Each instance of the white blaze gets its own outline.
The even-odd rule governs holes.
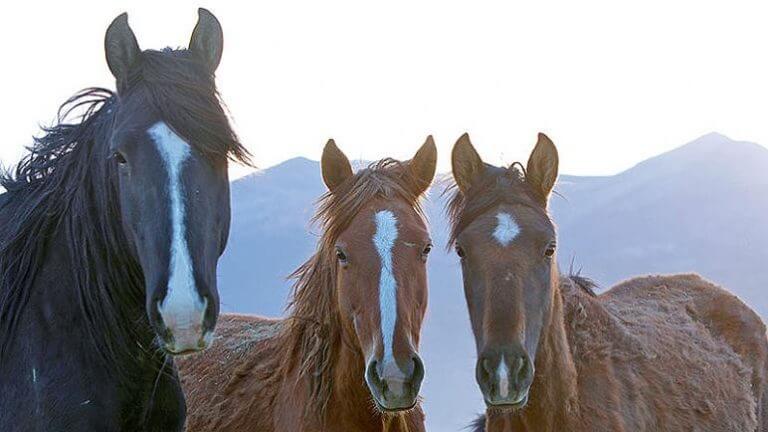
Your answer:
[[[501,245],[506,247],[520,232],[520,228],[511,215],[503,212],[496,215],[497,221],[497,225],[493,233],[493,236]]]
[[[499,398],[507,398],[509,395],[509,370],[507,366],[506,362],[503,356],[502,357],[497,371],[499,386]]]
[[[378,212],[375,216],[376,230],[373,241],[380,258],[381,266],[379,289],[380,313],[382,337],[383,341],[384,361],[385,365],[394,360],[393,347],[393,340],[397,315],[397,288],[393,268],[393,248],[398,237],[397,220],[392,212],[388,210]]]
[[[202,315],[206,307],[196,289],[195,284],[192,261],[185,233],[186,229],[185,224],[186,210],[182,192],[181,175],[184,162],[190,155],[190,146],[163,122],[158,122],[147,131],[154,141],[168,171],[172,229],[169,274],[169,278],[166,296],[159,307],[160,314],[167,325],[185,329],[201,325],[202,321]]]

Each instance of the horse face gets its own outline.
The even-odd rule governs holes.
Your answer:
[[[488,406],[514,409],[526,405],[534,375],[534,365],[542,331],[550,317],[557,272],[554,256],[555,229],[546,212],[546,204],[557,174],[557,152],[549,139],[542,135],[529,161],[525,179],[510,180],[508,169],[488,166],[482,162],[466,136],[457,143],[453,153],[454,176],[467,204],[465,211],[477,210],[477,214],[464,215],[471,218],[455,236],[455,247],[461,261],[465,293],[478,353],[476,377]],[[499,185],[509,182],[509,190],[482,186],[487,184]],[[496,193],[498,197],[481,196]]]
[[[406,410],[415,407],[424,373],[424,366],[418,352],[421,327],[427,304],[427,287],[426,260],[431,248],[431,241],[424,221],[411,202],[395,198],[381,198],[364,205],[337,238],[334,251],[337,268],[337,297],[340,311],[348,336],[355,340],[364,361],[364,370],[360,371],[378,409],[385,411]],[[430,183],[434,174],[436,158],[434,146],[430,139],[409,164],[419,178],[417,189],[412,193],[417,198]],[[333,194],[336,180],[343,180],[352,173],[345,156],[334,146],[323,153],[323,175]],[[338,168],[344,172],[338,175]]]
[[[416,352],[427,299],[426,257],[431,247],[429,237],[423,221],[407,203],[395,202],[378,202],[359,213],[337,241],[336,252],[339,271],[337,291],[342,315],[351,323],[366,362],[365,380],[378,405],[387,410],[408,409],[415,405],[424,371],[422,361]]]
[[[226,158],[215,161],[195,150],[204,146],[200,137],[185,135],[185,130],[174,130],[153,107],[143,89],[129,86],[129,72],[140,51],[124,15],[114,21],[107,33],[106,43],[108,63],[118,82],[119,98],[111,142],[111,148],[125,234],[142,269],[146,288],[146,308],[150,323],[157,333],[160,345],[172,355],[201,350],[210,344],[219,309],[219,302],[216,284],[216,268],[218,259],[224,250],[228,236],[230,220],[229,188]],[[220,28],[217,21],[207,11],[201,10],[199,21],[190,43],[190,51],[209,61],[210,80],[220,55]]]

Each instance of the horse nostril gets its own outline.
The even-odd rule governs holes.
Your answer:
[[[492,362],[488,358],[482,357],[478,361],[476,367],[476,378],[481,387],[482,388],[486,388],[490,383],[492,375],[493,377]]]
[[[413,368],[411,375],[411,383],[414,388],[419,388],[420,384],[424,377],[425,371],[423,362],[418,354],[414,354],[412,358]]]
[[[527,355],[521,355],[518,359],[512,371],[512,375],[518,385],[527,385],[532,375],[532,366],[530,361]]]
[[[368,364],[366,371],[366,378],[369,384],[377,388],[381,389],[381,381],[380,376],[378,370],[378,362],[375,360],[371,360]]]

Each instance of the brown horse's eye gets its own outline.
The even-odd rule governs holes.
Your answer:
[[[342,264],[347,264],[347,257],[343,250],[337,247],[336,250],[336,256],[338,261]]]
[[[546,257],[551,257],[555,254],[556,248],[556,244],[552,243],[548,245],[548,246],[544,253]]]
[[[455,248],[456,253],[459,257],[463,259],[465,256],[465,254],[464,249],[457,245]]]

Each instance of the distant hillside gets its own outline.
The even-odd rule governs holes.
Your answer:
[[[709,134],[679,148],[643,162],[619,175],[603,177],[562,176],[557,188],[562,197],[554,196],[551,209],[558,227],[560,267],[567,270],[571,263],[606,288],[630,276],[647,273],[698,272],[734,291],[764,316],[768,316],[768,233],[768,150],[755,144],[733,141],[719,134]],[[317,162],[298,158],[232,183],[233,221],[229,246],[219,268],[223,310],[280,316],[291,284],[284,278],[313,253],[318,232],[309,226],[314,201],[325,191]],[[439,189],[433,188],[427,208],[436,249],[430,260],[430,304],[422,348],[428,372],[424,390],[430,431],[459,431],[484,405],[474,381],[474,347],[467,316],[456,258],[445,250],[446,228]]]

